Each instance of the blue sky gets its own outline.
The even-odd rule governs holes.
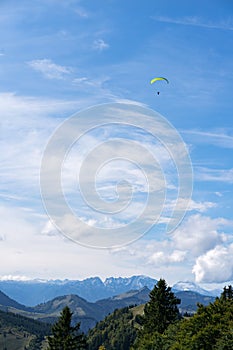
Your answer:
[[[158,278],[162,276],[171,284],[181,280],[193,280],[210,288],[233,281],[233,218],[232,214],[233,164],[232,156],[233,142],[232,110],[233,72],[233,5],[231,0],[181,1],[166,0],[162,1],[101,0],[97,1],[60,0],[4,1],[0,5],[0,103],[1,125],[1,191],[0,204],[1,216],[0,247],[2,263],[0,269],[0,278],[75,278],[80,279],[96,275],[101,277],[143,274]],[[104,250],[88,248],[69,241],[55,229],[45,211],[40,194],[40,167],[45,148],[53,132],[74,113],[99,104],[124,101],[157,111],[169,121],[182,137],[188,148],[193,168],[193,194],[185,218],[173,233],[169,236],[161,229],[156,228],[135,242],[124,247]],[[78,156],[74,149],[65,162],[66,187],[75,189],[76,174],[70,174],[72,159]],[[138,190],[145,185],[132,167],[125,172]],[[80,146],[84,156],[87,145],[96,145],[102,137],[98,133],[92,135]],[[101,193],[104,198],[108,196],[110,168],[104,171]],[[169,84],[150,85],[150,80],[156,76],[166,76],[169,80]],[[116,165],[116,176],[121,173],[124,163]],[[76,201],[76,212],[82,211],[81,204]],[[136,132],[135,137],[139,141],[142,135]],[[98,220],[90,215],[87,220]]]

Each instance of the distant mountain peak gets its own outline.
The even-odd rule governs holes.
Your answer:
[[[130,277],[110,277],[105,279],[104,284],[105,286],[114,285],[112,284],[122,285],[126,285],[124,286],[131,285],[133,288],[133,286],[141,288],[147,285],[149,289],[150,288],[154,286],[157,282],[157,280],[147,276],[143,275],[134,275]]]
[[[175,291],[192,291],[198,293],[202,295],[211,296],[217,296],[218,292],[216,291],[210,291],[202,288],[194,282],[192,281],[180,281],[173,285],[172,289]]]

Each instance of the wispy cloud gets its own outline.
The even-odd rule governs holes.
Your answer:
[[[71,68],[64,66],[59,65],[54,63],[52,60],[48,59],[40,59],[36,60],[33,60],[27,63],[35,70],[38,71],[43,74],[44,77],[50,79],[64,79],[66,75],[71,73]]]
[[[216,146],[224,148],[233,148],[233,139],[232,130],[224,130],[220,129],[220,130],[209,131],[191,130],[186,130],[182,131],[182,134],[187,135],[188,135],[189,141],[193,142],[192,141],[200,143],[210,144]]]
[[[102,39],[98,39],[94,41],[93,44],[93,48],[94,50],[103,51],[104,49],[108,49],[109,47],[109,45]]]
[[[152,16],[151,18],[159,22],[174,24],[181,25],[192,26],[196,26],[204,28],[216,29],[229,30],[233,30],[233,25],[232,21],[225,21],[217,23],[208,21],[209,22],[205,21],[199,17],[192,16],[188,17],[178,18],[177,19],[165,16]]]
[[[222,182],[230,184],[233,184],[233,169],[212,169],[201,167],[197,167],[196,170],[195,174],[196,181],[207,181]]]
[[[31,96],[26,96],[18,95],[13,92],[7,92],[3,93],[0,93],[0,113],[5,117],[3,126],[7,120],[13,118],[14,123],[6,125],[7,127],[11,126],[17,128],[16,122],[19,121],[21,123],[20,127],[24,126],[25,127],[36,121],[37,125],[41,125],[41,119],[39,120],[38,118],[43,116],[45,117],[49,115],[57,115],[60,110],[63,114],[67,111],[73,111],[81,107],[80,102],[73,100],[63,100],[47,98],[39,98]],[[25,123],[25,118],[27,118],[27,123]]]
[[[82,77],[81,77],[73,79],[72,83],[77,86],[80,85],[81,85],[83,89],[84,84],[86,86],[98,88],[103,88],[103,86],[110,78],[108,76],[96,78],[95,79],[84,76]]]
[[[59,115],[63,116],[74,112],[80,107],[78,101],[67,101],[48,98],[44,99],[27,96],[21,96],[11,93],[0,94],[0,114],[5,117],[1,119],[1,128],[2,132],[1,139],[1,151],[0,163],[1,167],[0,182],[1,194],[0,199],[5,201],[11,201],[24,202],[30,198],[31,206],[35,198],[38,198],[38,182],[41,157],[42,153],[50,135],[61,121]]]
[[[191,212],[195,211],[196,212],[203,213],[207,211],[212,208],[216,207],[216,203],[208,201],[200,202],[195,201],[192,199],[190,199],[188,207],[187,206],[187,202],[185,199],[179,201],[179,210],[186,210],[187,212]],[[174,207],[175,201],[171,201],[169,204],[171,207],[172,208]]]
[[[86,11],[83,7],[78,7],[75,9],[75,13],[80,17],[85,19],[90,17],[90,13]]]

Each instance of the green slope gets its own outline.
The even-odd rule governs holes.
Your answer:
[[[25,348],[34,350],[38,348],[34,346],[29,348],[30,343],[38,341],[37,342],[42,345],[42,341],[46,335],[50,333],[50,325],[41,322],[8,312],[0,311],[0,349],[3,350],[5,349],[10,350],[25,350]]]
[[[144,305],[134,307],[124,307],[124,308],[115,310],[112,314],[108,315],[105,319],[99,322],[94,328],[89,331],[88,336],[88,342],[89,350],[98,350],[102,344],[106,349],[111,350],[128,350],[135,340],[137,335],[137,332],[141,325],[137,321],[138,316],[143,314]]]

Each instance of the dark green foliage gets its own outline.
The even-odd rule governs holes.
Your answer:
[[[216,298],[214,302],[206,306],[199,304],[197,312],[192,316],[170,324],[163,333],[159,332],[157,330],[145,333],[141,332],[140,336],[132,349],[149,350],[229,350],[233,350],[233,306],[232,287],[230,286],[225,288],[220,298]]]
[[[49,335],[51,331],[51,325],[44,323],[16,314],[10,312],[6,312],[0,311],[0,349],[5,348],[9,350],[16,350],[23,349],[32,350],[41,349],[42,342],[45,336]]]
[[[148,333],[150,334],[154,332],[163,333],[168,326],[179,318],[179,310],[177,306],[180,302],[180,299],[177,299],[174,294],[171,290],[171,287],[168,287],[164,279],[160,279],[157,284],[154,288],[150,293],[150,300],[145,306],[144,312],[143,333]]]
[[[144,312],[144,316],[137,314],[133,319],[133,315],[129,316],[127,309],[117,310],[111,315],[97,325],[97,327],[89,332],[89,350],[98,350],[101,344],[108,350],[202,350],[233,350],[233,295],[231,286],[225,287],[220,298],[216,298],[215,301],[206,306],[199,304],[197,311],[193,316],[189,315],[182,319],[179,315],[177,306],[179,302],[166,284],[165,280],[160,280],[150,294],[150,301],[145,305]],[[124,343],[124,337],[127,332],[133,329],[138,335],[135,342]],[[137,328],[134,327],[137,320]]]
[[[72,313],[67,305],[62,311],[60,317],[56,323],[52,327],[52,336],[48,336],[48,344],[49,342],[48,350],[83,350],[87,348],[86,344],[86,340],[83,334],[82,335],[79,331],[80,326],[79,322],[76,326],[72,327],[71,324],[72,317]]]
[[[222,334],[221,338],[217,340],[216,344],[214,348],[214,350],[232,350],[233,348],[233,329],[231,329],[223,334]]]
[[[140,326],[142,326],[144,321],[144,319],[142,315],[138,314],[135,316],[135,322]]]
[[[37,336],[37,337],[31,340],[28,347],[27,346],[26,350],[41,350],[42,343],[44,339],[43,337]]]
[[[232,349],[233,337],[233,299],[226,299],[221,297],[216,299],[214,303],[211,303],[207,306],[200,305],[196,314],[192,317],[181,322],[177,333],[175,341],[171,349],[185,349],[187,348],[191,350],[202,349],[209,350]]]
[[[227,287],[225,286],[223,291],[221,295],[221,298],[225,300],[230,299],[228,300],[233,300],[233,290],[231,285],[230,285]]]
[[[155,332],[151,334],[144,334],[144,336],[140,338],[140,340],[134,344],[134,345],[132,349],[142,350],[140,349],[147,350],[159,350],[163,349],[164,343],[165,342],[162,335],[160,333],[156,332]]]
[[[180,302],[180,299],[176,298],[174,294],[171,290],[171,287],[167,286],[165,279],[160,279],[150,293],[150,298],[149,302],[145,305],[144,312],[144,316],[138,319],[142,321],[142,327],[136,340],[134,346],[133,344],[133,349],[144,350],[157,350],[165,349],[166,343],[168,343],[167,337],[163,334],[168,327],[178,321],[180,317],[179,310],[177,306]]]
[[[51,331],[51,325],[35,320],[16,314],[10,312],[6,312],[0,311],[0,328],[3,327],[17,327],[21,332],[25,331],[32,334],[36,335],[40,337],[44,337],[45,335],[49,335]]]
[[[126,307],[122,309],[116,310],[102,321],[99,322],[94,329],[90,330],[88,336],[88,340],[89,350],[98,350],[101,345],[105,347],[108,350],[128,350],[135,340],[137,332],[136,328],[134,326],[133,314],[130,307]]]

